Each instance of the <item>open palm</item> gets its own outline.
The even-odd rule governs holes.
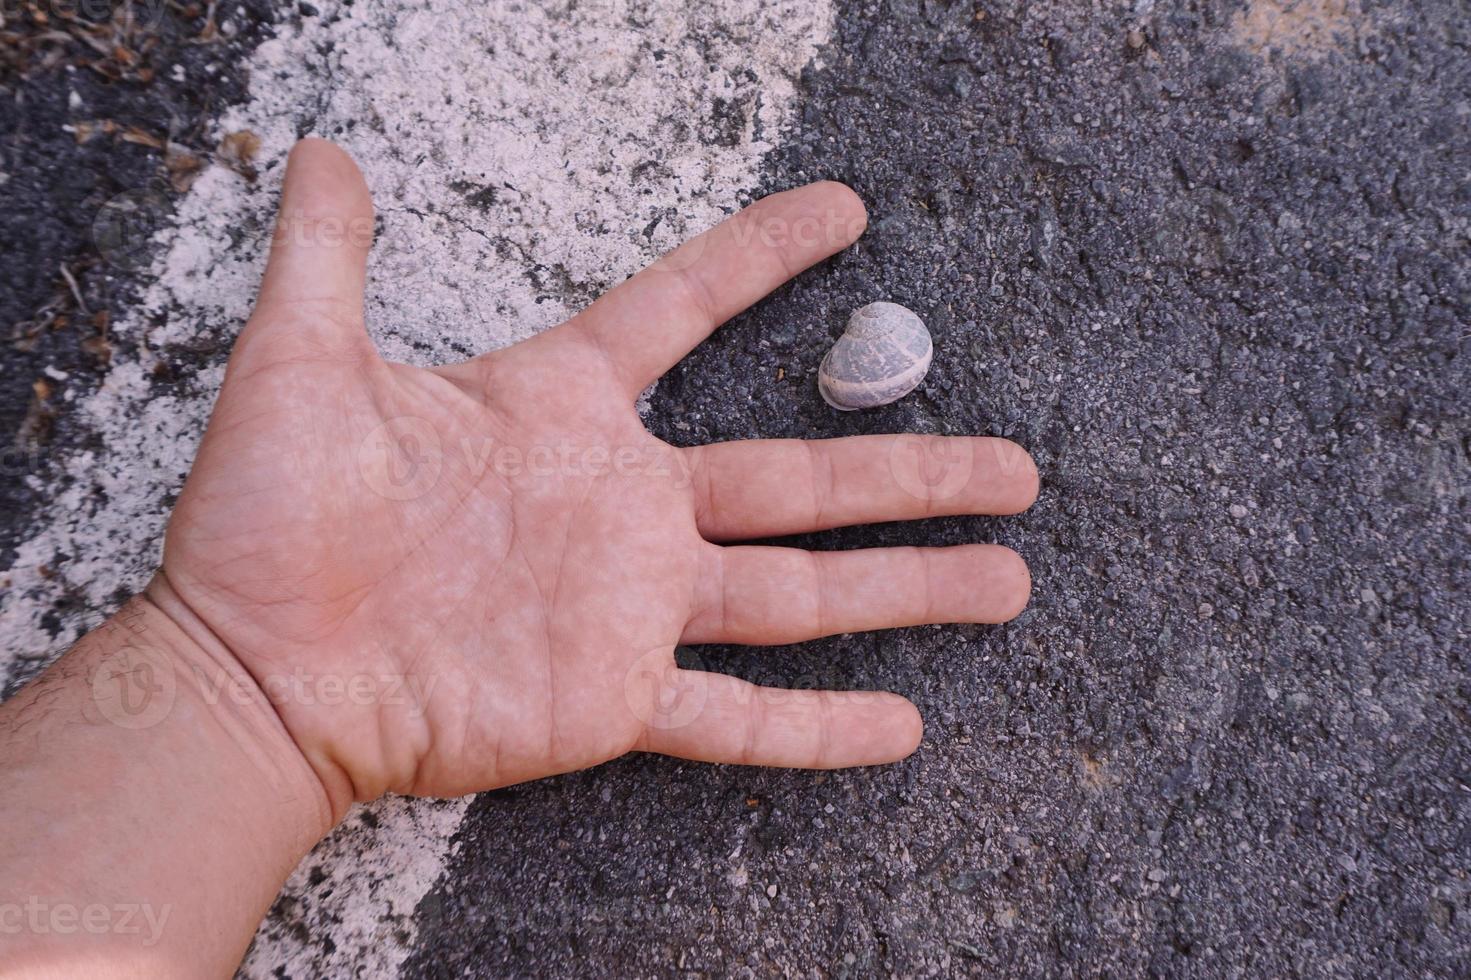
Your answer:
[[[863,204],[841,184],[817,184],[767,198],[685,245],[560,326],[521,344],[445,368],[423,369],[383,361],[364,332],[362,296],[373,209],[355,164],[333,144],[309,139],[292,151],[280,226],[256,310],[236,345],[214,416],[168,529],[162,581],[208,626],[265,691],[339,807],[389,791],[451,796],[592,765],[635,749],[721,762],[832,768],[897,760],[918,745],[922,723],[908,700],[874,692],[771,692],[723,675],[677,669],[673,652],[679,643],[785,643],[835,633],[931,622],[995,622],[1019,613],[1030,591],[1026,567],[1012,551],[993,545],[823,553],[714,543],[935,514],[1019,512],[1036,497],[1037,472],[1023,450],[1002,440],[880,436],[820,441],[753,441],[676,450],[646,432],[634,408],[635,396],[717,326],[791,276],[850,244],[864,228]]]

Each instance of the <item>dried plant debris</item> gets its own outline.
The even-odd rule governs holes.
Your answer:
[[[261,145],[261,139],[254,131],[243,129],[229,133],[223,137],[216,151],[216,161],[234,170],[249,181],[254,182],[259,174],[253,164]]]
[[[181,193],[186,192],[192,185],[204,165],[203,159],[178,143],[170,142],[165,147],[164,165],[167,171],[170,183],[174,190]]]
[[[260,136],[249,130],[234,131],[223,137],[213,154],[178,142],[169,136],[154,133],[136,125],[125,126],[114,120],[80,120],[68,126],[78,144],[84,144],[101,135],[161,151],[164,174],[173,190],[180,193],[186,192],[211,159],[234,171],[251,183],[259,177],[253,161],[260,146]]]
[[[28,352],[35,350],[43,334],[65,330],[75,322],[91,324],[96,336],[105,336],[110,314],[104,309],[90,310],[79,281],[98,262],[96,258],[78,260],[70,265],[64,264],[58,267],[54,286],[47,300],[28,318],[15,324],[10,331],[9,338],[12,348],[17,351]],[[95,356],[99,352],[88,350]]]
[[[25,2],[5,4],[0,10],[0,80],[12,75],[25,78],[63,66],[86,68],[111,81],[151,82],[158,68],[153,59],[163,41],[165,28],[191,31],[189,39],[201,44],[216,41],[220,36],[214,17],[215,4],[187,4],[166,0],[110,2],[105,4]]]
[[[32,395],[30,405],[15,437],[15,449],[28,450],[41,446],[48,440],[54,424],[56,410],[51,401],[54,386],[45,378],[37,378],[32,384]]]

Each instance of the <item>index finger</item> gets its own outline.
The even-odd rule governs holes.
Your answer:
[[[543,336],[559,340],[572,333],[601,350],[631,398],[638,394],[687,354],[715,328],[802,271],[853,243],[866,227],[867,213],[859,197],[843,184],[827,181],[768,196],[676,249],[602,297],[570,321]]]

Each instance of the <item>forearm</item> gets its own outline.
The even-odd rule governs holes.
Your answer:
[[[249,674],[173,598],[165,582],[150,598],[138,597],[0,708],[0,976],[19,968],[29,975],[156,976],[228,975],[238,963],[257,925],[295,864],[331,826],[330,809],[321,785]]]

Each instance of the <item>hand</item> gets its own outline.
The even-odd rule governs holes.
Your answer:
[[[168,530],[163,566],[149,596],[204,625],[262,687],[336,808],[389,791],[447,797],[589,766],[637,749],[718,762],[831,768],[896,760],[916,748],[923,728],[915,707],[899,696],[868,692],[767,692],[728,676],[676,669],[676,644],[794,642],[822,635],[930,622],[998,622],[1018,614],[1029,596],[1028,570],[1015,552],[994,545],[824,553],[712,543],[874,521],[1025,510],[1037,495],[1037,471],[1023,450],[1003,440],[877,436],[821,441],[753,441],[676,450],[645,431],[633,406],[637,395],[721,323],[784,281],[854,241],[866,223],[862,203],[845,186],[824,182],[767,198],[677,250],[560,326],[518,345],[448,367],[422,369],[383,361],[364,330],[363,291],[373,209],[356,165],[330,142],[304,140],[288,162],[280,225],[256,309],[232,353],[219,401]]]

